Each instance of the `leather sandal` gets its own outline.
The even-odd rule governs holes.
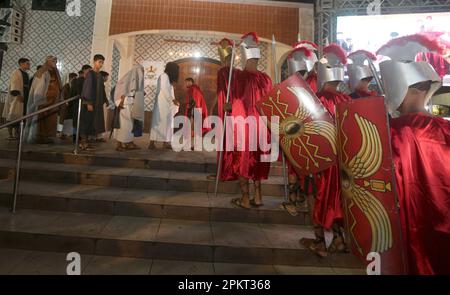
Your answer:
[[[254,189],[255,193],[254,198],[250,201],[251,205],[255,207],[260,207],[265,205],[262,202],[261,182],[262,181],[254,181]],[[259,199],[261,203],[257,203],[256,200]]]
[[[244,206],[241,198],[234,198],[236,199],[232,199],[231,203],[236,207],[248,210],[251,208],[249,207]]]

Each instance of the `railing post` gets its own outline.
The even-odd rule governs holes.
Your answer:
[[[77,127],[76,134],[75,145],[74,154],[77,155],[78,155],[79,143],[80,123],[81,112],[82,102],[80,97],[78,100],[78,106],[77,123]]]
[[[20,177],[21,163],[21,155],[22,151],[23,135],[24,125],[24,121],[23,119],[20,123],[20,128],[19,139],[17,155],[16,169],[13,196],[11,212],[15,213],[16,209],[17,199],[18,194]]]

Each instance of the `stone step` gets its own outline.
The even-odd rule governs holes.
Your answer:
[[[184,152],[176,153],[172,151],[163,150],[159,151],[147,151],[149,150],[134,151],[130,154],[126,153],[110,153],[106,152],[100,153],[83,153],[75,156],[72,152],[58,151],[41,151],[25,150],[22,155],[23,161],[35,161],[51,163],[59,163],[85,165],[103,166],[121,168],[146,169],[171,170],[187,172],[197,172],[202,173],[215,174],[217,170],[216,157],[216,153],[196,152]],[[6,159],[15,160],[17,156],[16,149],[0,149],[0,159]],[[281,163],[271,163],[271,167],[270,176],[282,176],[282,167]]]
[[[21,181],[17,209],[27,209],[85,213],[139,217],[167,218],[206,221],[224,221],[260,223],[310,225],[310,219],[306,207],[296,218],[279,208],[283,199],[279,197],[264,196],[264,206],[258,209],[244,210],[233,206],[230,201],[240,195],[219,194],[216,198],[213,193],[165,191],[124,188],[117,188],[88,185],[42,182]],[[0,206],[9,207],[11,203],[13,182],[2,180],[0,184]]]
[[[190,172],[194,172],[215,173],[216,169],[216,165],[213,161],[207,162],[203,154],[191,153],[186,157],[185,153],[176,153],[169,151],[160,151],[157,155],[150,151],[146,151],[146,154],[135,154],[131,156],[127,156],[127,154],[108,154],[104,155],[98,154],[84,154],[75,155],[71,152],[31,151],[24,151],[21,158],[26,161],[35,161],[51,163],[59,163],[85,165],[102,166],[121,168],[152,169],[165,170],[172,170]],[[8,150],[0,150],[1,159],[16,159],[17,155],[16,151]]]
[[[331,267],[308,267],[277,265],[237,264],[188,261],[161,260],[159,259],[145,259],[121,257],[89,255],[81,255],[81,275],[237,275],[235,274],[243,275],[365,275],[364,271],[360,269],[333,268]],[[66,253],[21,250],[0,248],[0,275],[67,275]]]
[[[227,222],[198,221],[157,218],[147,218],[71,213],[51,211],[20,210],[14,214],[5,209],[0,209],[0,247],[7,248],[41,251],[52,251],[65,253],[76,252],[85,255],[92,255],[139,258],[224,263],[247,263],[252,264],[330,267],[361,268],[361,263],[351,254],[336,254],[323,258],[317,257],[301,246],[298,241],[302,237],[314,237],[311,228],[297,225],[258,224]]]
[[[213,193],[215,189],[215,181],[207,180],[208,173],[203,172],[186,172],[174,170],[140,169],[73,164],[47,163],[35,161],[22,161],[21,180],[54,182],[59,183],[94,185],[112,187],[132,188],[162,190]],[[279,196],[284,196],[283,180],[282,177],[273,176],[267,180],[262,182],[262,190],[264,195]],[[0,159],[0,174],[8,174],[10,178],[13,178],[16,164],[14,160],[10,160]],[[240,190],[238,182],[220,182],[218,191],[220,193],[238,194]],[[250,184],[251,192],[253,186]]]

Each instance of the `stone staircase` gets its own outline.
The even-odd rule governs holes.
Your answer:
[[[223,263],[302,267],[318,267],[328,274],[330,269],[361,269],[361,264],[351,254],[337,254],[321,259],[313,255],[298,243],[299,238],[313,236],[307,209],[294,218],[278,208],[283,199],[281,168],[276,163],[269,179],[262,184],[265,206],[260,209],[246,210],[235,208],[230,204],[231,199],[239,196],[238,183],[220,183],[218,196],[214,197],[214,181],[208,181],[206,177],[215,171],[215,153],[176,153],[169,151],[142,151],[120,154],[108,147],[94,153],[75,156],[70,153],[70,146],[56,147],[38,147],[28,146],[24,152],[17,212],[12,215],[9,210],[15,167],[15,147],[0,146],[0,193],[0,248],[64,253],[75,252],[92,257],[108,257],[172,261],[199,263]]]

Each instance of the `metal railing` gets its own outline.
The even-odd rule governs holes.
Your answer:
[[[6,91],[0,91],[0,125],[1,125],[6,123],[6,119],[1,116],[2,113],[5,106],[6,98],[7,100],[8,92]]]
[[[76,96],[63,101],[37,111],[26,115],[20,118],[0,126],[0,130],[8,127],[13,126],[19,123],[20,125],[19,140],[18,145],[16,167],[14,184],[13,197],[11,209],[11,213],[15,213],[16,209],[18,191],[19,187],[20,176],[21,162],[21,158],[23,143],[23,134],[25,122],[28,119],[41,114],[48,111],[59,107],[73,101],[81,99],[81,96]],[[80,100],[78,106],[77,121],[76,140],[75,144],[74,153],[76,155],[78,154],[79,142],[79,136],[81,109],[82,104]]]

